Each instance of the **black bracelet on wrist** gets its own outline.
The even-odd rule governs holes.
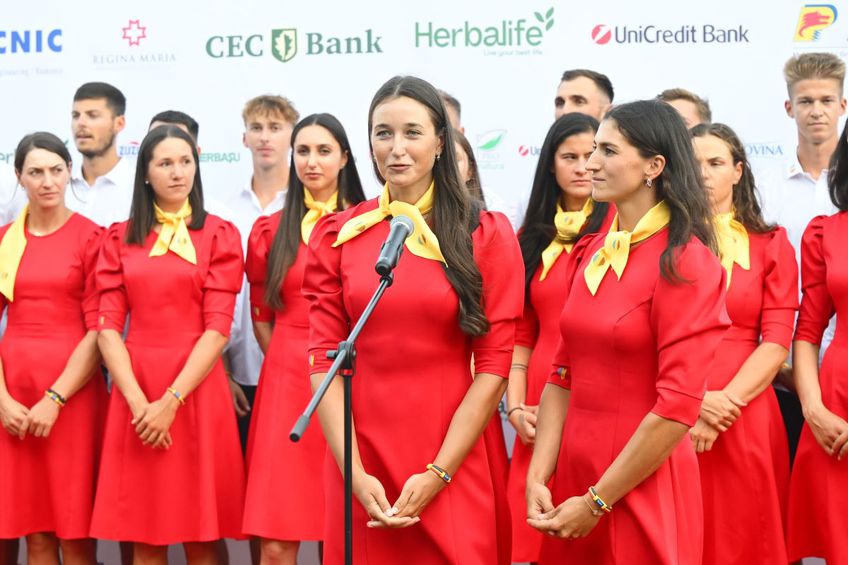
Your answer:
[[[513,412],[517,411],[518,410],[523,410],[523,408],[519,406],[520,407],[515,407],[507,411],[507,418],[509,418]]]

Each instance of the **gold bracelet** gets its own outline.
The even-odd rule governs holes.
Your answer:
[[[433,464],[427,464],[426,469],[431,471],[439,477],[443,481],[448,485],[452,481],[452,477],[443,469]]]
[[[185,400],[182,394],[177,391],[174,387],[169,387],[165,390],[176,398],[180,404],[181,405],[185,405]]]
[[[47,398],[51,400],[61,408],[65,406],[66,400],[60,395],[51,389],[49,389],[44,393]]]

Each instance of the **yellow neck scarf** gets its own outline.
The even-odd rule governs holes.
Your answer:
[[[178,212],[174,213],[165,212],[154,203],[155,219],[162,225],[157,239],[149,254],[149,257],[164,255],[170,250],[187,261],[196,265],[196,253],[184,219],[192,215],[192,209],[187,198],[183,205]]]
[[[670,210],[663,200],[653,207],[640,219],[632,232],[624,230],[618,231],[619,218],[616,214],[602,247],[592,257],[584,272],[584,277],[591,294],[595,295],[600,284],[608,270],[612,268],[616,274],[619,281],[626,266],[631,245],[646,239],[655,234],[670,222]]]
[[[316,224],[320,218],[335,211],[337,205],[338,191],[334,192],[330,198],[325,202],[321,202],[315,201],[309,190],[304,187],[304,201],[307,211],[301,222],[301,234],[303,243],[308,244],[309,238]]]
[[[729,289],[734,262],[746,271],[750,269],[749,235],[746,229],[741,223],[734,219],[734,213],[715,214],[714,221],[720,254],[720,261],[727,274],[727,286]]]
[[[14,286],[17,273],[27,242],[25,231],[26,220],[29,209],[28,203],[22,210],[4,235],[0,244],[0,291],[11,303],[14,299]]]
[[[559,203],[557,207],[557,211],[554,222],[558,233],[541,255],[543,269],[539,280],[543,281],[552,267],[564,250],[570,253],[574,243],[565,243],[565,241],[574,239],[577,235],[591,213],[593,209],[593,200],[588,198],[582,209],[578,211],[564,211]]]
[[[441,252],[437,238],[425,221],[423,216],[432,210],[434,197],[434,186],[432,182],[428,189],[414,205],[396,200],[390,202],[390,195],[386,184],[378,201],[378,208],[364,213],[349,220],[342,226],[337,239],[333,246],[338,246],[352,239],[389,216],[406,215],[411,219],[414,225],[414,232],[406,239],[405,244],[411,253],[422,258],[439,261],[448,266]]]

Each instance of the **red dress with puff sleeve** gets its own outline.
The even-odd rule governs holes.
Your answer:
[[[283,306],[282,311],[273,311],[265,302],[267,259],[276,232],[281,221],[282,211],[269,216],[259,218],[254,225],[248,241],[246,271],[250,286],[251,313],[254,321],[273,322],[273,333],[264,361],[252,414],[247,453],[248,475],[243,530],[245,534],[280,540],[321,540],[323,536],[324,510],[324,491],[321,471],[326,451],[326,444],[319,425],[311,425],[298,443],[293,443],[288,436],[297,419],[302,413],[312,396],[307,359],[309,329],[308,316],[309,304],[300,289],[306,263],[307,247],[300,241],[297,257],[287,272],[280,289]]]
[[[40,401],[65,368],[71,354],[88,331],[96,329],[98,298],[94,282],[94,272],[103,229],[81,215],[73,214],[61,228],[46,236],[36,236],[26,233],[27,244],[16,275],[13,302],[9,303],[0,294],[0,304],[7,309],[8,323],[0,348],[6,387],[13,398],[29,409]],[[105,382],[96,370],[88,382],[63,406],[48,438],[37,438],[27,435],[23,441],[0,429],[0,538],[15,538],[38,532],[55,532],[60,539],[88,538],[106,398]],[[7,232],[9,225],[0,229],[0,239]]]
[[[522,318],[516,329],[516,345],[532,349],[527,371],[526,405],[537,406],[548,378],[559,338],[559,322],[566,295],[563,291],[566,280],[568,255],[565,251],[553,265],[543,281],[539,280],[543,267],[541,260],[532,279]],[[525,446],[516,435],[509,468],[508,493],[512,525],[512,562],[534,562],[538,560],[544,534],[527,525],[527,509],[525,493],[526,479],[532,453],[532,447]],[[616,213],[615,206],[609,205],[606,216],[597,233],[607,233]]]
[[[179,408],[170,430],[173,445],[166,450],[144,446],[130,423],[132,416],[126,401],[116,386],[110,400],[91,533],[92,537],[159,545],[240,537],[244,496],[244,471],[232,398],[222,363],[219,359],[206,377]],[[234,225],[208,214],[202,229],[188,230],[198,258],[195,266],[170,251],[161,256],[148,257],[157,236],[152,230],[143,245],[129,245],[124,241],[128,222],[112,224],[105,237],[96,271],[97,287],[101,292],[98,327],[122,332],[129,314],[129,326],[125,341],[135,377],[149,402],[161,398],[177,376],[201,335],[208,329],[229,336],[236,296],[242,283],[243,265],[240,237]]]
[[[848,239],[848,213],[840,212],[829,217],[819,216],[811,221],[804,233],[801,246],[802,298],[794,340],[820,345],[823,333],[833,315],[837,316],[835,335],[821,362],[819,374],[822,402],[827,409],[839,417],[848,420],[848,330],[844,327],[848,317],[848,257],[845,252],[845,243]],[[814,556],[824,558],[828,563],[841,564],[848,562],[848,459],[839,460],[822,450],[806,423],[803,427],[792,471],[790,486],[788,537],[789,558],[793,560]]]
[[[710,451],[698,454],[704,506],[704,564],[787,564],[784,520],[789,486],[789,461],[787,440],[780,411],[773,388],[769,386],[742,409],[741,415],[728,431],[721,433]],[[798,275],[794,251],[783,227],[767,233],[749,233],[750,269],[745,270],[734,264],[730,287],[727,293],[727,310],[733,324],[719,346],[719,352],[708,374],[707,390],[721,390],[730,382],[761,341],[777,344],[788,349],[790,345],[798,299],[797,283]]]
[[[620,281],[610,269],[593,297],[582,274],[589,259],[603,245],[604,235],[589,236],[580,241],[571,254],[565,290],[568,294],[560,321],[561,341],[549,383],[570,389],[569,406],[552,490],[554,505],[587,492],[614,461],[648,413],[691,426],[697,419],[707,379],[707,369],[729,324],[725,308],[725,278],[723,269],[711,251],[695,239],[676,250],[675,263],[679,275],[689,282],[673,283],[660,276],[660,256],[667,244],[667,228],[632,248]],[[602,517],[587,537],[573,540],[544,537],[540,565],[561,563],[690,565],[702,563],[703,519],[698,463],[692,443],[686,436],[657,470],[615,504],[613,512]]]
[[[522,313],[522,284],[518,243],[505,216],[482,211],[479,225],[472,234],[475,259],[482,275],[484,308],[491,330],[480,338],[469,338],[458,326],[458,299],[440,263],[404,252],[395,271],[394,284],[389,288],[357,341],[357,371],[353,383],[353,415],[358,446],[364,469],[382,483],[388,500],[394,503],[408,477],[423,472],[439,451],[455,412],[473,382],[469,367],[473,353],[476,372],[508,377],[516,322]],[[392,530],[366,528],[367,514],[356,500],[353,505],[355,564],[386,564],[427,565],[508,563],[510,536],[498,536],[497,508],[506,506],[505,492],[493,486],[491,455],[482,437],[474,445],[449,486],[440,492],[422,512],[420,523],[406,529]],[[330,367],[325,352],[335,348],[361,314],[379,282],[373,266],[389,230],[389,222],[381,222],[339,247],[331,248],[341,226],[352,217],[376,207],[375,199],[321,220],[312,235],[303,289],[310,300],[310,359],[314,362],[311,373],[323,373]],[[343,481],[335,460],[329,456],[325,463],[326,514],[324,560],[329,565],[343,563]]]

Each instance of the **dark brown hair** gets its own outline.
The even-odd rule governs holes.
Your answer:
[[[481,336],[488,332],[490,326],[482,306],[482,277],[474,259],[471,233],[479,221],[479,205],[475,207],[458,173],[454,134],[449,122],[446,110],[437,90],[425,80],[412,76],[395,76],[379,88],[370,105],[368,118],[369,148],[373,150],[371,140],[374,110],[385,101],[400,97],[407,97],[420,103],[426,107],[431,118],[437,135],[442,137],[443,146],[440,158],[434,162],[433,171],[435,190],[432,214],[432,225],[443,255],[449,267],[444,269],[446,276],[459,298],[459,325],[465,334],[471,336]],[[375,174],[381,182],[385,181],[374,162]]]
[[[464,183],[471,197],[477,199],[482,203],[485,209],[485,199],[480,180],[479,170],[476,158],[474,154],[472,146],[466,136],[454,128],[453,133],[456,141],[465,153],[467,159],[470,178]]]

